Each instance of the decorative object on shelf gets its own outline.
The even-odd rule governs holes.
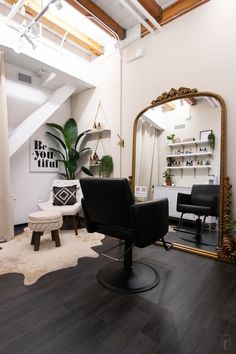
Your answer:
[[[213,130],[202,130],[204,131],[200,131],[199,140],[202,141],[208,141],[208,137],[210,133],[211,135],[212,131]]]
[[[99,101],[97,109],[94,120],[93,121],[92,131],[99,131],[103,129],[104,129],[104,124],[102,122],[98,121],[97,120],[99,112],[102,108],[104,117],[105,117],[105,115],[102,105],[101,101]]]
[[[167,157],[166,160],[167,158],[167,166],[169,166],[169,167],[174,165],[176,161],[175,160],[175,159],[171,157]]]
[[[167,135],[167,140],[169,140],[172,144],[173,142],[174,141],[176,136],[175,137],[175,133]]]
[[[183,142],[188,142],[195,141],[195,138],[187,138],[183,139]]]
[[[162,175],[165,179],[165,182],[167,186],[171,186],[172,184],[172,180],[173,174],[172,176],[170,172],[167,168],[162,174]]]
[[[212,130],[211,132],[208,136],[208,139],[210,147],[214,150],[215,148],[215,135]]]
[[[77,179],[75,178],[82,170],[86,174],[91,176],[93,175],[90,170],[83,166],[78,170],[79,166],[79,161],[81,154],[91,149],[89,148],[85,148],[77,151],[78,144],[82,137],[90,130],[87,130],[78,135],[78,130],[76,121],[71,117],[65,124],[63,128],[60,124],[52,123],[46,123],[46,125],[50,127],[59,132],[60,138],[59,136],[47,131],[46,133],[56,141],[61,149],[62,150],[58,150],[53,148],[48,148],[57,154],[62,159],[57,159],[57,161],[63,164],[65,169],[65,173],[58,173],[65,178],[69,180]]]
[[[99,176],[102,177],[110,177],[113,171],[114,166],[112,156],[108,155],[103,155],[99,163]]]

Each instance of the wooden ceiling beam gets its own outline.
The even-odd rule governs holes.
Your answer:
[[[93,54],[97,56],[103,54],[103,47],[98,43],[92,39],[83,34],[83,33],[73,29],[71,29],[70,25],[50,14],[50,12],[46,12],[45,15],[40,18],[40,22],[44,25],[63,36],[69,29],[70,31],[66,38],[82,48]],[[26,1],[25,5],[25,12],[33,18],[35,18],[41,10],[40,6],[35,2],[31,0],[29,4]],[[17,2],[14,0],[5,0],[10,4],[14,4]]]
[[[210,0],[178,0],[177,2],[171,5],[165,9],[163,11],[162,17],[159,21],[159,25],[164,25],[174,20],[184,14],[200,6],[209,1]],[[144,36],[149,33],[145,27],[141,26],[141,36]],[[150,26],[155,27],[148,21],[147,21]]]
[[[138,0],[139,3],[149,12],[152,17],[158,21],[161,19],[162,15],[163,12],[161,7],[154,1],[156,0]]]
[[[126,35],[126,30],[123,28],[104,11],[94,3],[90,0],[66,0],[67,2],[81,13],[85,15],[86,16],[91,16],[96,17],[113,31],[116,33],[120,40],[121,40],[125,39]],[[112,34],[101,25],[97,22],[94,23],[104,30],[110,35]]]

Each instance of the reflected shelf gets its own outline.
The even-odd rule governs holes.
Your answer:
[[[211,152],[200,152],[202,153],[198,152],[200,153],[183,154],[185,153],[181,154],[174,154],[166,155],[166,157],[179,158],[193,157],[206,156],[211,156],[214,154]]]
[[[199,141],[194,140],[196,141],[181,142],[175,143],[171,143],[167,145],[170,147],[182,147],[192,145],[198,145],[205,144],[209,144],[209,140],[197,140]]]
[[[201,166],[201,165],[199,166],[167,166],[166,169],[170,169],[174,170],[175,168],[175,170],[182,169],[206,169],[208,168],[209,169],[213,167],[210,165],[205,165]]]

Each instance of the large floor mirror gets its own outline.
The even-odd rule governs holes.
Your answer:
[[[137,202],[167,197],[169,201],[169,211],[170,219],[169,232],[165,239],[174,244],[174,248],[233,263],[236,259],[234,240],[230,232],[230,191],[231,187],[229,179],[225,177],[225,140],[226,106],[222,97],[212,92],[200,92],[196,89],[180,88],[178,90],[172,89],[153,100],[151,104],[140,112],[134,121],[133,138],[132,184]]]

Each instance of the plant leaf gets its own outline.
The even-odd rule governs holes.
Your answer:
[[[86,174],[90,176],[94,176],[93,175],[92,171],[87,168],[84,166],[81,167],[81,171],[82,171]]]
[[[50,132],[46,132],[46,134],[50,135],[52,137],[60,143],[66,152],[66,146],[64,142],[63,143],[62,139],[55,135]]]
[[[65,161],[65,157],[64,154],[60,151],[56,149],[52,148],[49,148],[49,150],[51,150],[56,153],[60,154],[63,158]]]
[[[70,149],[69,153],[68,151],[68,156],[69,160],[77,160],[79,154],[77,150],[76,152],[76,150],[72,148],[73,149]]]
[[[71,147],[73,143],[77,138],[78,132],[77,125],[76,121],[72,118],[71,118],[65,123],[64,130],[64,135],[66,144],[68,149],[71,149]]]
[[[78,135],[77,139],[76,137],[75,146],[75,150],[77,146],[77,145],[82,137],[87,133],[91,131],[89,130],[91,129],[87,130]]]
[[[58,130],[64,135],[64,131],[63,127],[58,124],[54,123],[46,123],[46,125],[47,125]]]

